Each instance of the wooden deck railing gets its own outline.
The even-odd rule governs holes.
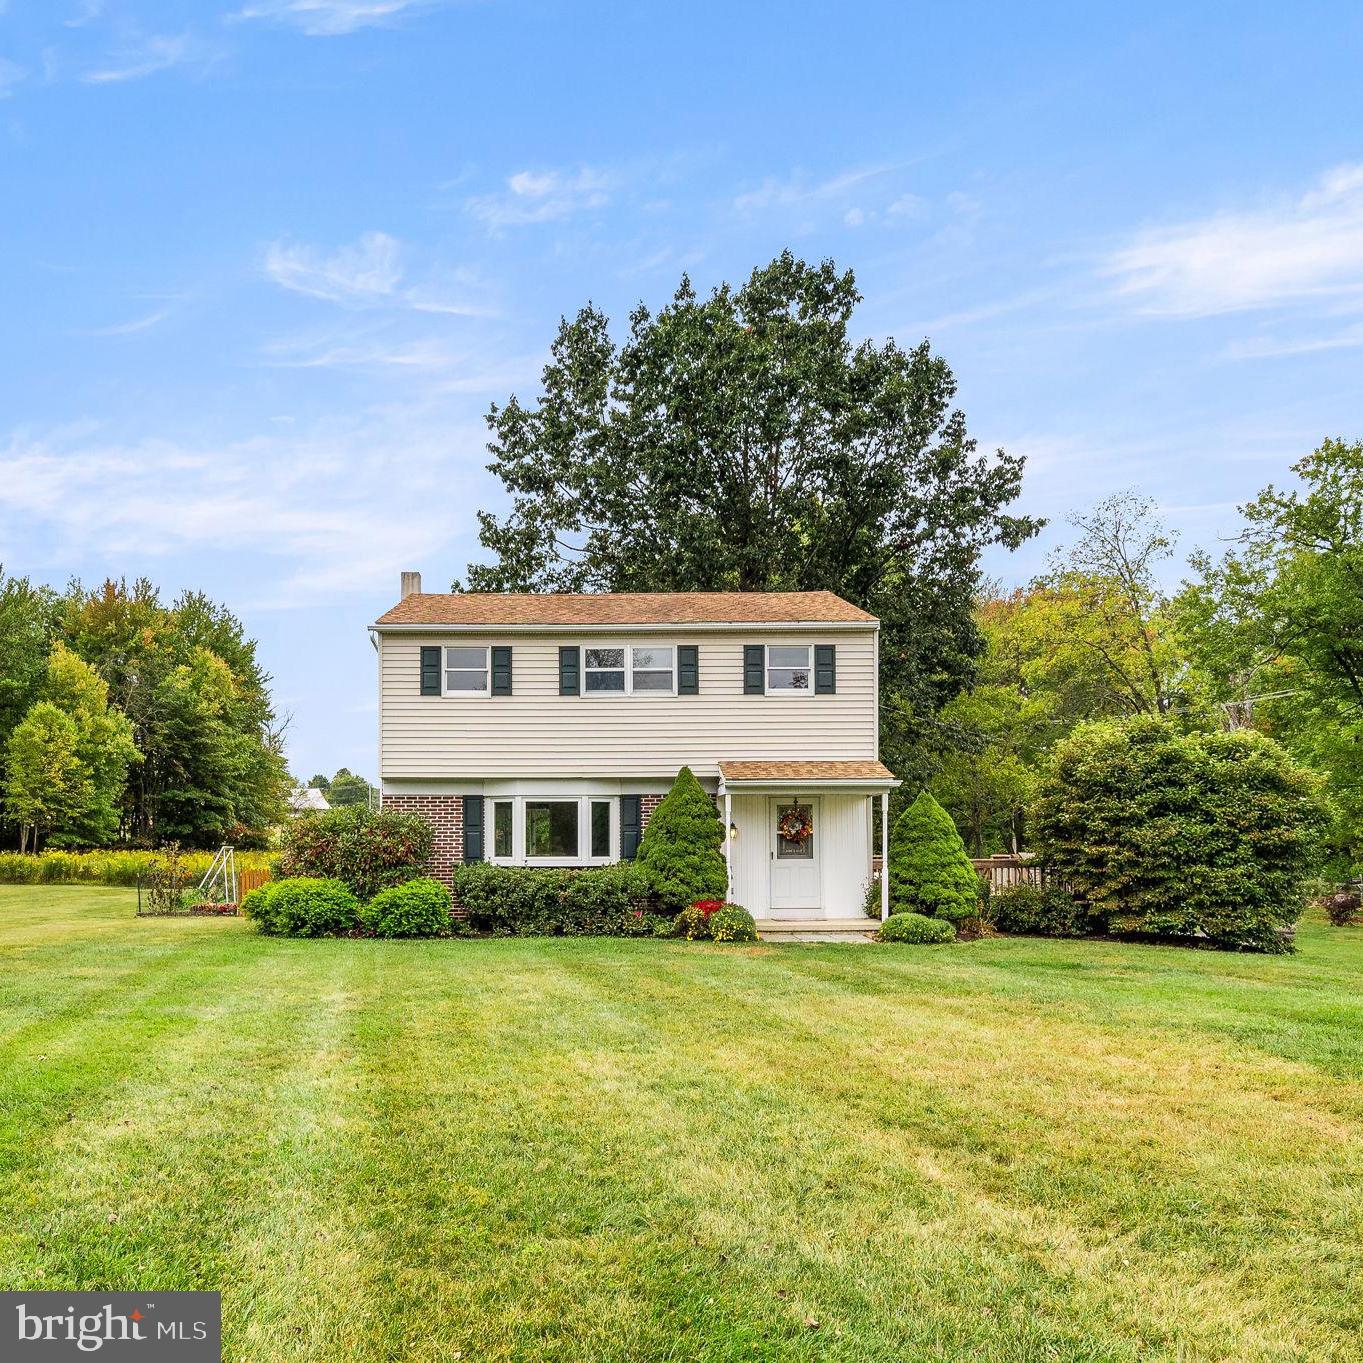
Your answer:
[[[998,891],[1017,884],[1043,885],[1044,881],[1043,869],[1030,854],[1000,854],[985,858],[972,858],[972,864],[979,874],[988,879],[992,891]]]

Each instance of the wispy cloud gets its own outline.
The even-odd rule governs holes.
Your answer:
[[[177,67],[191,65],[206,69],[219,57],[218,51],[187,33],[179,35],[151,35],[130,44],[115,56],[111,64],[85,72],[79,79],[87,83],[98,84],[120,83],[139,79]]]
[[[13,526],[41,527],[56,559],[117,573],[154,555],[247,553],[276,566],[265,575],[275,580],[259,602],[238,602],[241,608],[288,608],[355,591],[382,588],[414,559],[429,558],[456,533],[448,517],[421,514],[425,507],[475,502],[482,434],[478,425],[462,423],[450,413],[427,410],[413,414],[386,411],[310,429],[214,444],[155,439],[121,442],[88,425],[0,438],[0,458],[8,474],[0,483],[0,561],[10,561],[28,546],[12,540]]]
[[[753,214],[779,208],[787,209],[819,203],[845,204],[856,190],[893,170],[893,166],[873,166],[848,170],[832,177],[813,179],[799,171],[785,178],[767,177],[756,187],[739,193],[732,201],[733,208],[741,214]]]
[[[400,242],[380,230],[362,234],[356,243],[325,253],[312,246],[279,242],[272,243],[267,249],[263,264],[264,274],[283,288],[317,298],[353,306],[369,304],[392,296],[402,276]]]
[[[173,311],[167,306],[123,322],[87,330],[81,334],[93,337],[117,337],[133,335],[151,330],[167,319]]]
[[[292,26],[311,36],[335,36],[347,34],[365,27],[390,23],[405,13],[437,6],[443,0],[257,0],[228,17],[235,20],[265,20]]]
[[[1313,189],[1301,196],[1252,211],[1226,212],[1168,227],[1147,229],[1108,256],[1099,272],[1113,283],[1117,296],[1145,314],[1169,317],[1198,317],[1283,306],[1345,294],[1363,298],[1363,165],[1344,165],[1326,174]]]
[[[27,73],[23,67],[16,63],[0,56],[0,99],[6,98],[12,95],[15,89],[24,79]]]
[[[1288,357],[1363,347],[1363,322],[1322,336],[1306,336],[1293,338],[1265,336],[1233,341],[1226,349],[1226,358],[1243,360]]]
[[[612,183],[611,177],[599,169],[583,167],[571,172],[523,170],[508,177],[503,192],[470,197],[466,202],[467,210],[494,229],[566,219],[580,212],[602,207],[608,202]]]

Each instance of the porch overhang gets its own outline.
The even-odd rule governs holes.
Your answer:
[[[775,761],[722,760],[717,763],[720,773],[719,792],[785,793],[795,790],[802,792],[881,793],[897,788],[901,783],[880,761]]]

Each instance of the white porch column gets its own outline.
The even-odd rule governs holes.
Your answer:
[[[732,798],[726,787],[723,792],[724,798],[724,855],[726,866],[726,900],[733,901],[733,896],[732,837],[731,833],[732,825]]]
[[[889,824],[888,820],[889,804],[889,792],[882,792],[880,798],[882,833],[882,858],[880,892],[881,902],[881,922],[885,921],[889,915]]]

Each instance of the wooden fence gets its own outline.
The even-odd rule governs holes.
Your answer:
[[[267,868],[242,869],[237,876],[238,894],[240,898],[244,898],[250,892],[260,887],[271,879],[271,871]]]
[[[972,864],[978,873],[989,881],[991,892],[996,892],[1017,884],[1041,885],[1045,883],[1043,870],[1030,855],[1001,854],[986,858],[972,859]]]

